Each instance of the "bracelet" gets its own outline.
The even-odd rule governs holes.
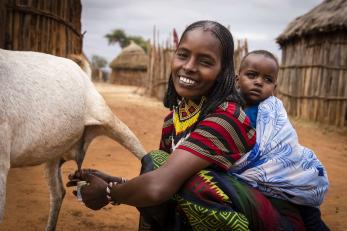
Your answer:
[[[106,188],[106,196],[110,204],[111,203],[113,205],[119,205],[121,204],[117,202],[113,200],[112,201],[111,193],[111,189],[119,183],[117,182],[110,182]],[[122,179],[123,181],[123,178]]]

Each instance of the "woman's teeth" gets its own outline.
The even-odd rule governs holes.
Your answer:
[[[189,79],[185,77],[179,77],[180,82],[181,82],[187,85],[192,85],[196,83],[197,82],[191,79]]]

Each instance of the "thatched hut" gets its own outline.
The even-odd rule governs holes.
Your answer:
[[[278,87],[278,96],[282,99],[289,114],[306,119],[339,126],[347,126],[347,1],[343,0],[326,0],[307,13],[297,18],[289,24],[282,34],[276,39],[282,50],[282,63],[280,71]]]
[[[145,80],[146,76],[148,61],[148,56],[142,48],[131,40],[131,44],[124,48],[120,54],[111,62],[109,66],[111,67],[112,71],[109,80],[110,83],[113,83],[125,85],[132,85],[139,86],[143,85]]]
[[[27,50],[43,52],[66,57],[70,54],[82,54],[82,48],[81,20],[81,12],[82,8],[80,0],[34,0],[2,0],[0,3],[0,48],[12,50]]]

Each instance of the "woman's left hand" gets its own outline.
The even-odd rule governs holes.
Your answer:
[[[87,181],[87,185],[82,186],[80,192],[81,192],[82,200],[86,206],[87,207],[94,210],[98,210],[105,206],[109,203],[107,196],[106,189],[108,185],[103,179],[92,174],[86,174],[81,177],[81,178],[86,181]]]

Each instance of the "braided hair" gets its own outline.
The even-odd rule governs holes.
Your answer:
[[[202,107],[200,116],[198,120],[199,121],[203,120],[208,114],[212,112],[221,104],[226,101],[232,101],[237,103],[241,103],[242,101],[236,89],[235,84],[234,61],[234,45],[233,38],[229,30],[218,22],[205,20],[203,21],[198,21],[188,26],[183,33],[180,40],[178,47],[187,32],[200,28],[204,30],[212,33],[219,41],[221,45],[222,55],[221,62],[222,60],[221,70],[210,92],[206,97],[207,97],[206,101]],[[166,94],[164,98],[164,106],[171,109],[178,105],[178,101],[181,97],[177,93],[174,87],[172,76],[172,73],[169,78],[168,86]]]

